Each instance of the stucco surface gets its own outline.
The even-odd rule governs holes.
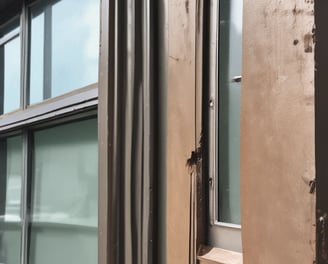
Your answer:
[[[241,190],[243,252],[245,264],[312,264],[315,257],[315,228],[314,224],[315,196],[309,192],[309,182],[315,177],[314,156],[314,61],[312,31],[314,22],[313,9],[313,0],[299,1],[259,0],[244,0],[244,7],[242,104],[241,125]]]
[[[186,166],[186,161],[190,157],[191,151],[195,149],[195,39],[195,1],[191,0],[168,0],[168,73],[167,96],[167,188],[167,253],[167,263],[174,264],[188,263],[189,249],[189,206],[190,178],[188,170]]]

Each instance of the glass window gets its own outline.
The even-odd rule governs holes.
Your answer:
[[[20,264],[20,259],[21,224],[21,202],[22,164],[22,139],[20,136],[16,136],[0,141],[0,263],[13,264]]]
[[[240,83],[241,79],[242,43],[242,0],[220,1],[219,14],[219,35],[217,64],[218,68],[217,74],[218,74],[217,88],[218,108],[217,115],[218,121],[217,125],[218,159],[218,213],[217,217],[219,222],[241,224],[240,211],[240,97],[241,87]]]
[[[67,94],[55,104],[45,101],[43,105],[35,105],[33,111],[27,110],[27,106],[98,82],[98,71],[100,0],[50,0],[48,1],[34,1],[21,6],[20,23],[13,18],[5,24],[0,24],[0,115],[18,109],[16,113],[1,116],[0,151],[0,264],[10,264],[29,263],[33,264],[56,263],[82,264],[97,263],[98,255],[98,160],[97,121],[95,117],[97,102],[95,84],[85,93],[79,93],[81,98],[76,98],[75,94]],[[6,136],[15,129],[20,136]],[[26,82],[21,81],[21,73],[26,72]],[[21,37],[27,36],[28,43],[23,45]],[[50,125],[45,129],[44,122]],[[85,105],[86,99],[91,104]],[[65,113],[71,113],[68,118]]]
[[[99,0],[82,0],[78,1],[72,0],[63,0],[51,5],[40,7],[36,7],[31,10],[31,49],[30,72],[30,95],[29,102],[31,104],[98,82],[98,76],[99,31]]]
[[[34,150],[32,179],[32,215],[30,249],[30,263],[36,264],[51,263],[84,264],[97,263],[97,250],[98,180],[97,131],[97,119],[91,119],[42,130],[34,133]]]
[[[0,114],[7,113],[20,108],[20,79],[21,61],[20,42],[19,29],[17,28],[0,38],[0,57],[0,63],[2,66],[0,68],[2,72],[0,75],[1,86],[0,90],[1,105],[0,110]]]
[[[239,252],[242,252],[241,233],[240,186],[240,113],[242,48],[242,0],[221,0],[219,1],[214,1],[210,8],[209,49],[208,63],[209,67],[209,99],[212,103],[209,106],[209,122],[208,126],[209,138],[209,178],[210,176],[209,201],[210,218],[208,243],[214,246]]]
[[[43,73],[44,53],[44,14],[42,13],[37,15],[32,19],[31,24],[31,28],[34,30],[31,30],[31,40],[30,54],[31,58],[30,73],[30,104],[34,103],[39,102],[43,100],[43,93],[44,77]]]

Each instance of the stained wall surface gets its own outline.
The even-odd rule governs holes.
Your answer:
[[[262,0],[245,0],[244,5],[242,102],[241,116],[241,184],[242,227],[244,264],[312,264],[315,257],[315,195],[310,193],[309,183],[315,177],[314,154],[314,52],[312,33],[314,25],[313,0],[298,1]]]
[[[195,13],[196,1],[192,0],[168,0],[168,19],[167,17],[168,51],[167,102],[167,135],[166,139],[167,145],[167,154],[166,158],[167,166],[166,173],[167,177],[166,182],[167,187],[166,230],[166,240],[167,256],[166,263],[175,264],[179,264],[188,263],[189,251],[190,178],[188,170],[186,166],[186,161],[190,157],[191,151],[195,149],[195,38]]]

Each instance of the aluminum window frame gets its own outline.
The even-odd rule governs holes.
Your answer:
[[[1,46],[20,35],[21,41],[20,50],[21,54],[20,77],[20,109],[0,115],[0,138],[8,138],[13,136],[20,135],[23,141],[22,145],[23,163],[21,203],[21,223],[22,227],[21,234],[21,249],[20,263],[24,264],[28,263],[28,245],[29,227],[31,223],[29,216],[29,207],[31,196],[31,181],[32,135],[33,131],[60,125],[67,123],[72,123],[87,118],[91,118],[98,117],[98,92],[99,76],[96,83],[83,87],[78,88],[70,92],[54,97],[50,98],[30,106],[28,102],[29,78],[29,71],[30,65],[29,61],[30,33],[31,24],[30,21],[30,8],[35,5],[42,4],[47,1],[39,0],[37,1],[23,1],[22,5],[22,9],[19,15],[14,15],[14,17],[0,26],[1,32],[6,32],[12,25],[14,20],[18,20],[20,29],[15,31],[0,38],[0,46]],[[100,1],[99,19],[103,19],[101,11],[105,1]],[[101,244],[100,235],[98,234],[98,249],[100,252]],[[98,211],[98,219],[101,215],[100,213],[106,205],[103,205]],[[100,65],[100,55],[98,61],[99,67],[98,72],[101,72]],[[51,4],[58,1],[50,0],[46,3]],[[103,195],[100,187],[99,196]],[[100,30],[100,26],[96,30]],[[98,180],[100,176],[98,172]],[[97,263],[105,263],[99,261]],[[1,103],[3,104],[3,97]],[[97,128],[99,131],[99,124]]]
[[[208,57],[209,71],[209,100],[208,113],[209,123],[208,134],[209,142],[208,146],[209,180],[209,224],[208,228],[209,234],[208,241],[211,246],[222,248],[239,252],[242,252],[241,233],[241,225],[229,223],[220,222],[217,220],[218,212],[218,180],[217,147],[218,149],[217,127],[218,95],[217,91],[219,84],[219,63],[218,59],[219,55],[219,45],[220,41],[219,36],[219,15],[220,1],[211,0],[210,9],[209,34],[209,53]]]
[[[19,15],[15,15],[14,17],[7,22],[2,25],[0,25],[0,70],[1,68],[0,75],[0,116],[7,113],[3,113],[4,109],[4,100],[5,86],[4,81],[5,69],[4,65],[5,63],[4,46],[8,43],[16,38],[17,38],[21,37],[22,33],[21,26],[21,18]],[[22,94],[22,88],[20,88],[20,103],[19,108],[23,107],[22,106],[22,100],[21,102]],[[22,60],[20,63],[20,68],[22,68]],[[20,51],[21,53],[21,48]],[[21,75],[20,78],[22,77]]]

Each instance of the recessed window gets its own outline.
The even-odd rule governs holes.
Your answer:
[[[209,58],[210,72],[210,99],[214,102],[213,107],[210,107],[209,144],[209,154],[211,186],[210,191],[210,222],[209,243],[214,246],[237,251],[241,251],[241,236],[240,183],[240,115],[241,81],[242,43],[242,0],[230,0],[228,1],[220,1],[212,6],[211,14],[210,41],[210,54]]]
[[[217,63],[218,66],[216,86],[217,84],[217,101],[218,105],[217,110],[217,138],[218,146],[217,151],[218,185],[218,207],[217,220],[221,222],[237,224],[241,224],[240,209],[240,113],[241,71],[242,45],[242,0],[231,0],[229,1],[220,1],[219,18],[220,22],[218,25],[219,31],[219,35]]]
[[[46,5],[36,6],[31,9],[30,64],[29,103],[33,104],[49,98],[54,97],[85,86],[98,82],[99,31],[99,0],[83,0],[79,1],[71,0],[62,0]]]
[[[21,41],[19,29],[18,25],[12,29],[12,26],[10,31],[6,31],[0,38],[0,114],[7,113],[20,108],[21,92],[20,94],[21,88],[20,74],[21,70]]]

